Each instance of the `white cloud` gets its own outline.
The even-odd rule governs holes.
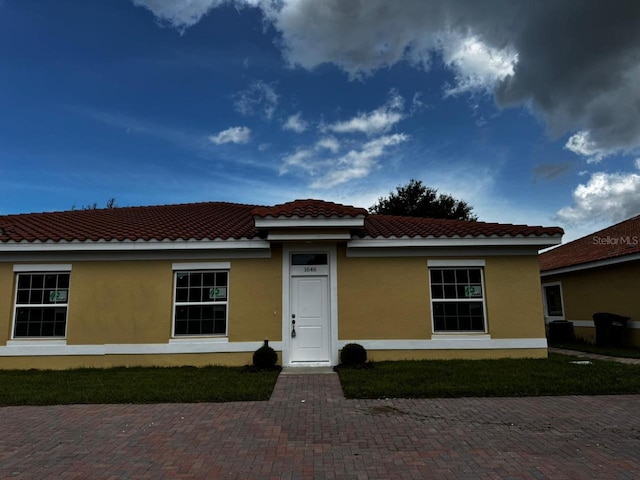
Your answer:
[[[635,173],[610,173],[598,172],[593,174],[586,184],[580,184],[573,192],[573,206],[563,208],[557,212],[556,219],[571,225],[578,225],[582,223],[592,223],[600,221],[617,222],[640,213],[640,175]]]
[[[638,158],[635,160],[635,164],[636,168],[640,170],[640,158]]]
[[[410,140],[406,134],[394,134],[379,137],[353,147],[348,152],[341,156],[333,156],[342,148],[339,141],[333,137],[324,137],[311,146],[299,148],[293,153],[284,157],[280,169],[280,174],[300,172],[313,179],[309,186],[315,189],[328,189],[352,180],[365,177],[378,166],[379,160],[389,153],[390,148]]]
[[[244,144],[249,143],[251,135],[251,129],[245,126],[240,127],[232,127],[222,131],[214,135],[208,137],[211,142],[217,145],[225,144],[227,143]]]
[[[212,9],[223,4],[227,0],[132,0],[134,5],[146,8],[154,14],[160,22],[166,23],[170,26],[182,32],[199,22],[204,15]]]
[[[379,108],[368,113],[361,113],[354,117],[346,121],[336,122],[325,127],[325,129],[336,133],[364,133],[367,135],[373,135],[387,132],[397,123],[401,121],[405,116],[403,112],[404,108],[404,98],[394,91],[391,91],[387,103]]]
[[[598,163],[604,158],[617,152],[620,149],[607,149],[598,146],[596,142],[592,140],[590,132],[585,130],[581,130],[570,137],[565,145],[565,149],[572,151],[574,153],[583,157],[587,160],[587,163]]]
[[[287,120],[283,126],[283,129],[293,131],[297,133],[301,133],[305,131],[308,127],[308,123],[302,117],[301,111],[296,114],[289,116]]]
[[[335,154],[339,151],[341,147],[340,142],[336,138],[332,136],[321,138],[316,144],[317,147],[326,149],[330,151]]]
[[[269,121],[273,116],[276,110],[279,100],[279,96],[276,92],[273,86],[263,81],[259,80],[250,85],[248,89],[235,93],[234,108],[240,113],[247,116],[262,113]]]
[[[320,189],[328,189],[355,179],[366,177],[373,170],[378,166],[378,160],[388,153],[388,149],[406,141],[410,138],[404,134],[395,134],[380,137],[365,143],[361,148],[351,150],[343,156],[330,162],[328,166],[329,171],[311,183],[310,187]]]
[[[496,84],[514,73],[514,68],[518,60],[518,55],[512,47],[506,47],[500,50],[491,47],[484,43],[477,37],[465,37],[455,34],[448,34],[446,40],[442,40],[442,53],[445,64],[455,72],[455,85],[445,89],[445,96],[455,95],[480,91],[491,93]]]

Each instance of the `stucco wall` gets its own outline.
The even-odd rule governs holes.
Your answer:
[[[640,295],[638,295],[638,284],[640,277],[640,262],[617,265],[568,273],[560,275],[542,277],[542,284],[561,281],[565,314],[565,319],[570,320],[591,320],[594,313],[599,312],[610,312],[629,317],[640,322]]]
[[[344,251],[339,251],[339,262],[338,283],[340,292],[339,305],[339,338],[348,340],[367,339],[428,339],[432,337],[429,282],[426,257],[346,258]],[[485,258],[486,317],[489,335],[495,339],[518,338],[544,338],[544,326],[537,256],[497,256]]]
[[[67,330],[67,345],[140,344],[166,343],[171,337],[173,317],[173,261],[73,261],[70,279]],[[260,341],[266,338],[276,341],[281,338],[282,273],[281,252],[276,248],[271,259],[232,259],[229,277],[229,314],[228,331],[229,341]],[[0,263],[0,340],[4,345],[11,336],[13,304],[15,288],[15,276],[12,263]]]
[[[608,312],[630,317],[632,321],[640,322],[640,296],[637,292],[640,275],[640,261],[550,276],[542,277],[542,284],[557,282],[561,282],[564,308],[564,319],[571,321],[591,321],[593,313],[602,312]],[[591,327],[574,327],[577,336],[588,341],[595,341],[595,329]],[[630,344],[640,345],[640,329],[636,328],[628,331]]]

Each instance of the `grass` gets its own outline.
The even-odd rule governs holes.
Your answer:
[[[79,369],[61,371],[47,370],[18,370],[0,371],[0,405],[31,405],[117,403],[182,403],[266,400],[270,397],[279,372],[274,370],[249,373],[245,373],[242,367],[212,367],[140,368]]]
[[[586,342],[576,341],[574,342],[560,343],[556,343],[549,345],[552,347],[572,350],[609,356],[614,356],[626,358],[635,358],[640,359],[640,348],[634,347],[601,347]]]
[[[551,354],[548,359],[453,360],[377,362],[371,369],[342,369],[338,371],[346,398],[414,398],[524,396],[624,394],[640,394],[640,366],[593,360],[587,365],[570,363],[577,357]]]

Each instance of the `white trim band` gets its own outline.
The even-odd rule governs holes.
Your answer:
[[[347,244],[349,248],[402,247],[458,247],[465,246],[469,247],[486,246],[534,246],[540,248],[545,248],[551,246],[561,244],[561,236],[533,237],[527,237],[495,236],[493,237],[441,237],[425,238],[421,237],[409,238],[386,238],[380,239],[370,238],[354,239]]]
[[[484,259],[459,259],[451,260],[429,259],[427,262],[428,267],[465,267],[484,267],[486,263]]]
[[[13,271],[18,273],[31,272],[69,272],[73,269],[71,264],[15,264],[13,267]]]
[[[89,251],[93,252],[106,251],[159,251],[164,250],[177,251],[184,250],[188,251],[199,250],[241,249],[270,249],[270,242],[262,240],[243,240],[232,239],[228,240],[189,240],[175,241],[165,240],[159,241],[155,240],[117,241],[91,241],[29,242],[23,241],[0,244],[0,252],[13,252],[56,251],[60,252],[77,251]]]
[[[453,338],[454,336],[447,335],[440,338],[436,335],[430,340],[339,340],[339,348],[343,348],[347,343],[358,343],[368,350],[480,350],[511,349],[547,349],[547,342],[546,338],[540,338],[522,339],[518,338],[512,339],[490,339],[487,335],[471,336]]]
[[[94,345],[66,345],[62,343],[53,343],[49,341],[15,341],[7,342],[7,346],[0,347],[0,357],[35,356],[74,356],[83,355],[92,356],[115,355],[140,355],[173,354],[216,353],[238,353],[253,352],[264,345],[264,341],[250,342],[216,342],[212,341],[170,342],[166,344],[116,344]],[[268,343],[275,350],[282,350],[282,342],[277,341]]]
[[[172,263],[172,270],[229,270],[231,266],[230,262],[193,262],[189,263]]]

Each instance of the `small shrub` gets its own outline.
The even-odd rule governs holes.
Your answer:
[[[367,360],[367,354],[366,350],[362,345],[355,343],[346,344],[341,351],[340,360],[342,365],[351,367],[362,366],[366,364]]]
[[[277,354],[274,349],[268,346],[268,341],[265,340],[264,345],[255,351],[253,355],[253,364],[256,368],[261,369],[273,369],[276,367],[277,359]]]

